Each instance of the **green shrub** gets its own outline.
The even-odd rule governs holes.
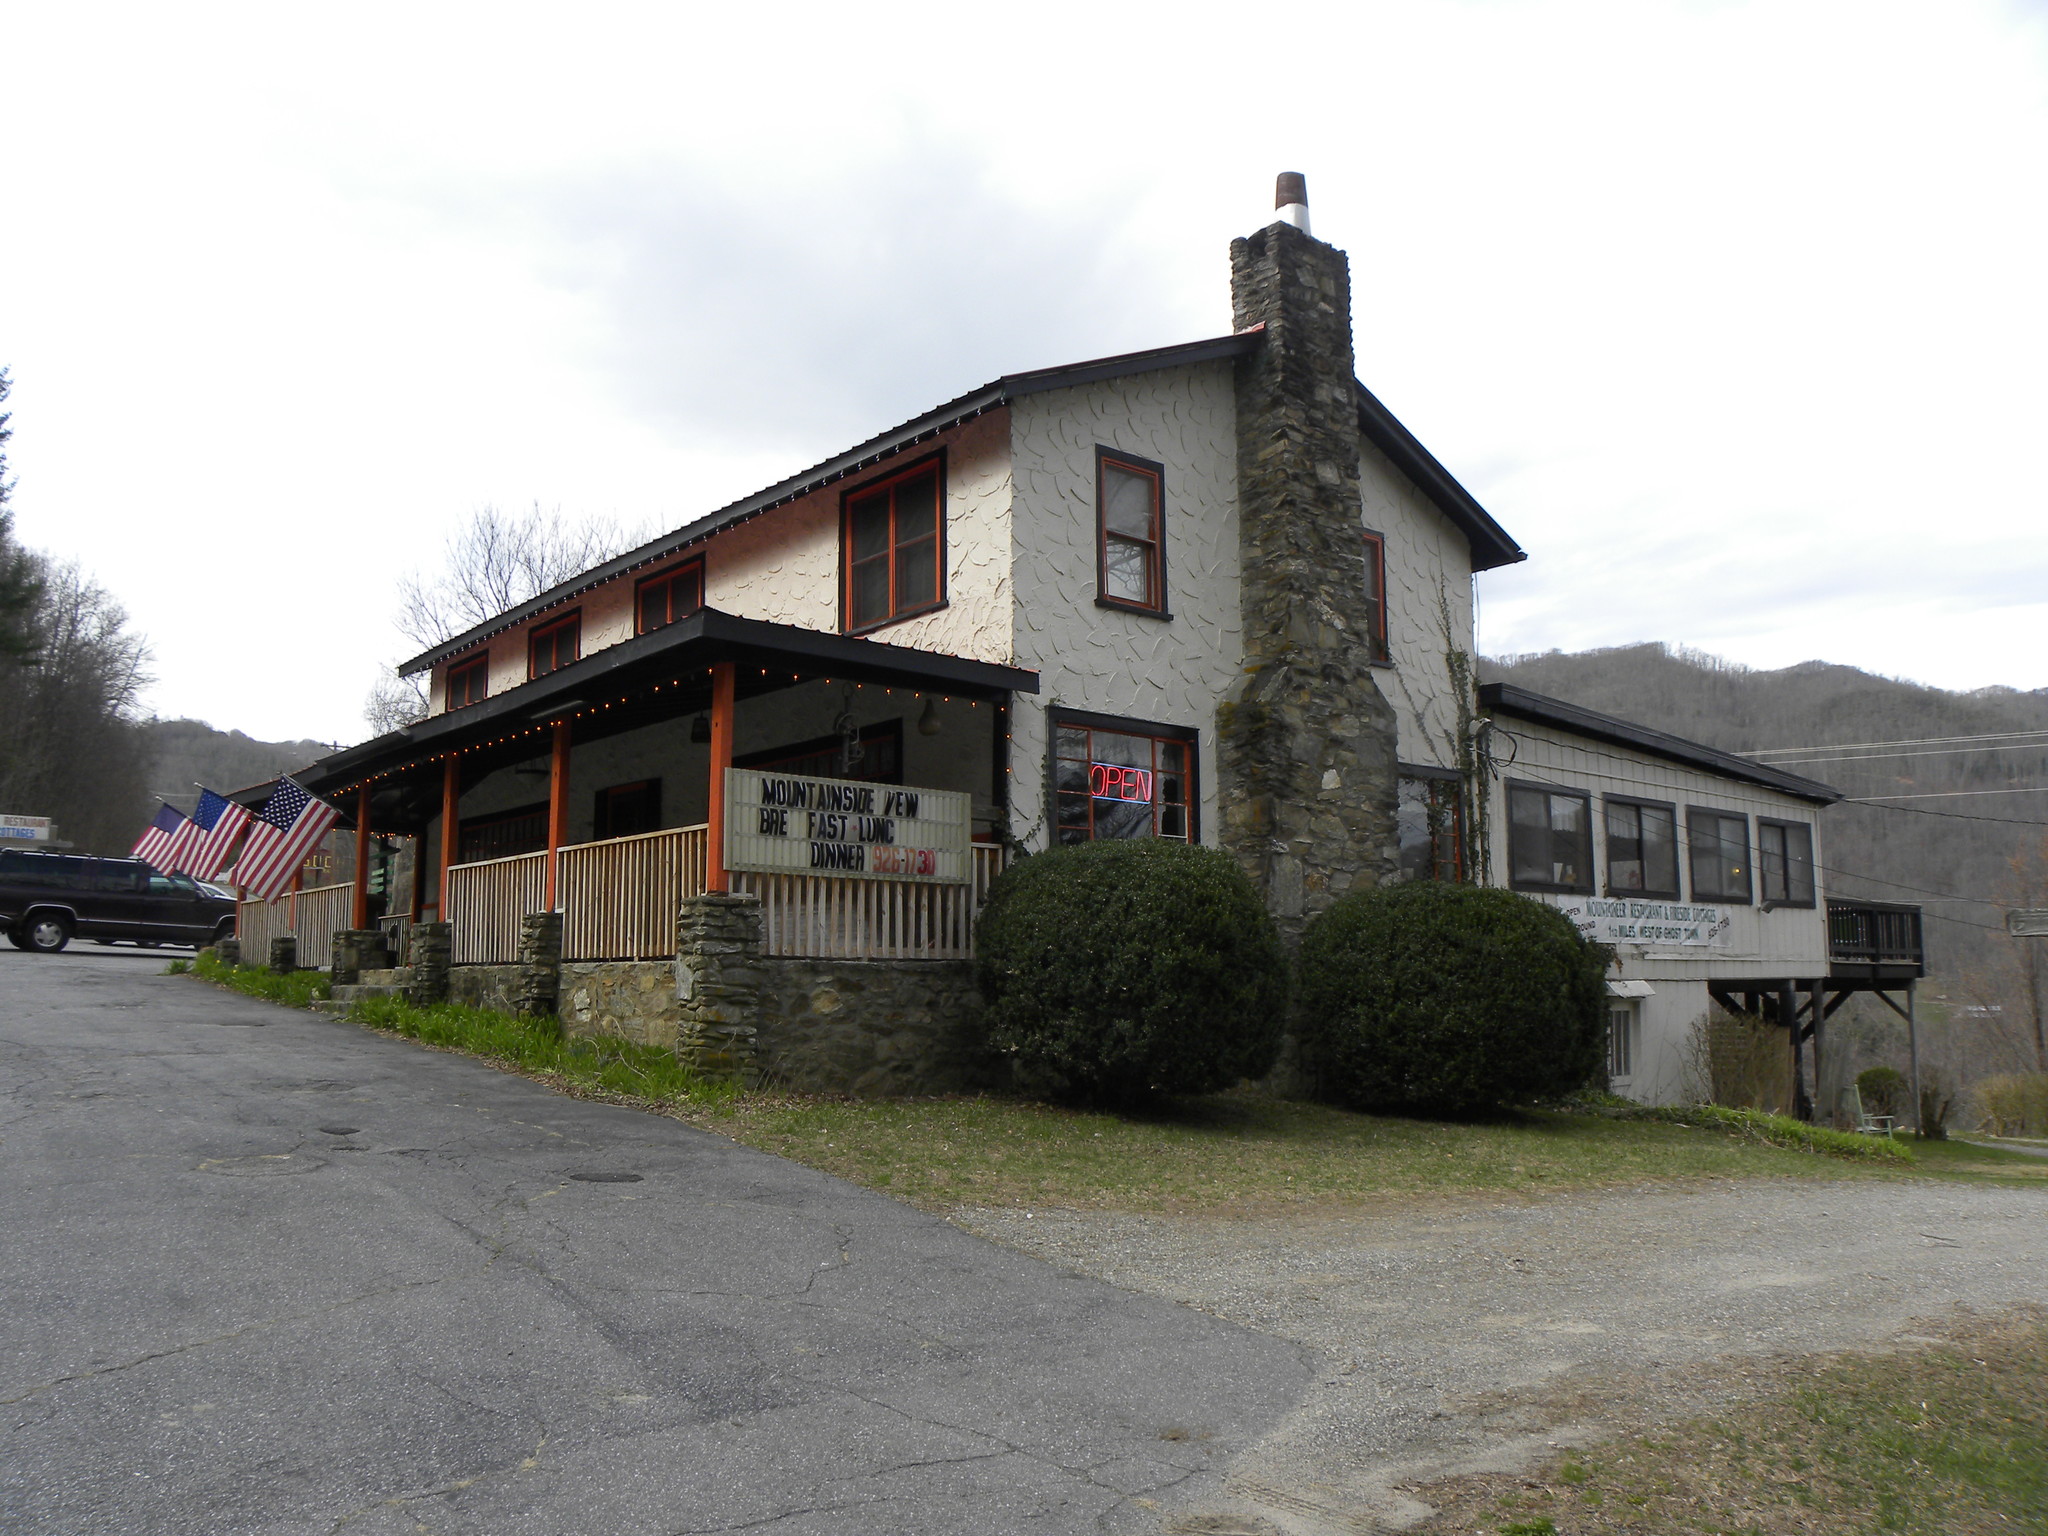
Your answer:
[[[1062,1099],[1128,1102],[1156,1096],[1213,1092],[1268,1071],[1277,1057],[1286,1020],[1287,961],[1279,937],[1255,889],[1229,854],[1163,840],[1130,840],[1060,848],[1019,861],[997,879],[975,933],[989,1047],[1010,1064],[1016,1086],[1024,1092]]]
[[[1457,1114],[1560,1096],[1590,1084],[1603,1086],[1608,951],[1585,940],[1562,912],[1512,892],[1416,880],[1342,898],[1308,925],[1299,955],[1296,1018],[1305,1066],[1324,1093],[1355,1108]]]
[[[1869,1115],[1897,1117],[1910,1097],[1908,1082],[1904,1074],[1890,1066],[1876,1066],[1857,1074],[1856,1085],[1864,1112]]]
[[[1991,1134],[2004,1137],[2037,1137],[2048,1135],[2048,1073],[1998,1074],[1981,1080],[1972,1089],[1973,1123]]]

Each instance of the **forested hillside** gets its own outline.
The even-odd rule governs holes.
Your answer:
[[[2030,1009],[2014,943],[2003,935],[2004,908],[2048,905],[2048,693],[1997,688],[1961,694],[1815,661],[1777,670],[1755,670],[1701,654],[1648,644],[1569,654],[1556,652],[1481,660],[1482,681],[1504,681],[1731,751],[1768,753],[1766,761],[1839,788],[1848,797],[1942,795],[1873,805],[1844,803],[1827,810],[1822,821],[1823,858],[1830,894],[1919,903],[1924,908],[1934,989],[2000,1008],[2015,1022]]]
[[[221,731],[200,720],[151,721],[143,728],[151,753],[150,792],[190,815],[198,799],[197,783],[225,793],[307,765],[336,749],[331,745],[314,741],[259,742],[238,731]]]

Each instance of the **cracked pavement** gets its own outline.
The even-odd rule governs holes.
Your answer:
[[[1244,1529],[1217,1511],[1230,1460],[1287,1421],[1316,1371],[1312,1349],[1030,1259],[885,1198],[658,1116],[566,1098],[478,1063],[158,973],[163,954],[111,949],[42,957],[0,950],[0,1228],[1,1338],[0,1526],[15,1536],[170,1533],[354,1536],[425,1532],[494,1536],[1129,1531]]]

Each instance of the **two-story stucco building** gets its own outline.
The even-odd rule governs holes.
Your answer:
[[[1231,335],[1001,378],[547,591],[412,659],[403,671],[430,674],[428,719],[326,759],[307,780],[376,828],[423,838],[416,917],[450,924],[457,964],[509,963],[525,913],[560,912],[565,964],[643,964],[674,953],[676,905],[706,891],[759,897],[766,959],[838,968],[772,980],[758,1009],[787,1071],[822,996],[887,995],[900,1013],[900,987],[846,968],[960,961],[985,883],[1006,856],[1095,837],[1158,836],[1227,847],[1243,861],[1288,932],[1345,889],[1403,876],[1519,882],[1504,840],[1482,834],[1521,815],[1513,781],[1500,779],[1471,675],[1474,575],[1525,557],[1512,538],[1353,375],[1349,273],[1342,253],[1310,236],[1300,178],[1283,178],[1278,217],[1233,247]],[[901,1039],[812,1078],[898,1085],[924,1080]],[[1788,819],[1810,829],[1814,796],[1780,788]],[[921,801],[864,799],[847,784],[911,787]],[[669,1006],[687,1036],[694,981]],[[1669,785],[1671,802],[1738,803]],[[564,1015],[577,1024],[579,1006],[566,972]]]

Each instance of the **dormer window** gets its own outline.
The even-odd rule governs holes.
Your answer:
[[[640,582],[636,590],[637,633],[645,633],[663,627],[700,610],[703,605],[703,561],[695,560]]]
[[[856,634],[944,605],[943,457],[934,457],[894,476],[848,492],[843,501],[842,560],[844,587],[842,598],[843,630]]]
[[[489,660],[485,654],[450,666],[446,674],[445,709],[452,710],[480,702],[487,696]]]
[[[560,669],[577,660],[580,655],[580,611],[535,630],[530,643],[530,677],[536,679]]]
[[[1163,520],[1163,465],[1098,447],[1097,451],[1098,603],[1168,618]]]

